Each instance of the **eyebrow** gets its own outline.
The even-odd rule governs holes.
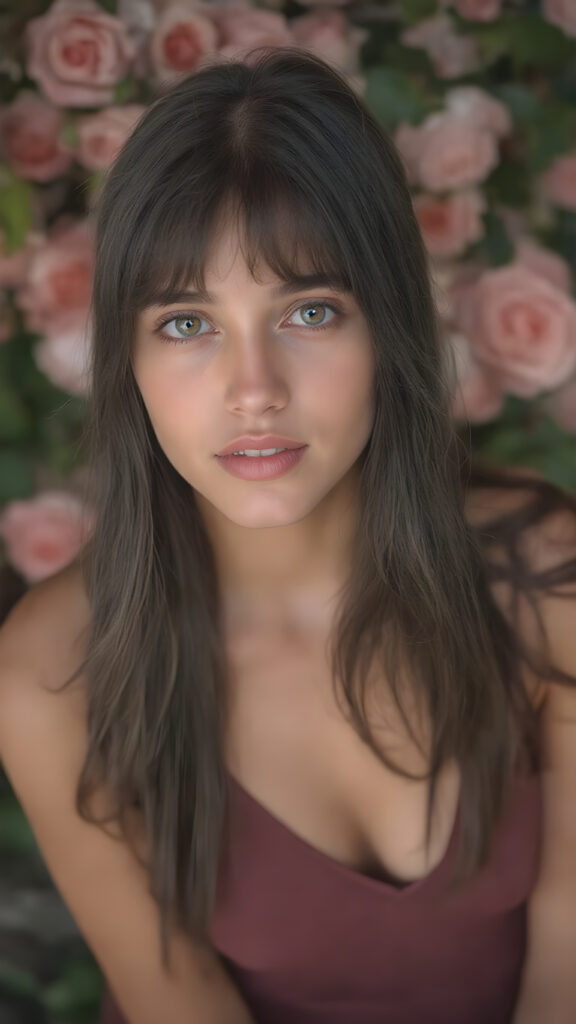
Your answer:
[[[279,297],[292,294],[298,291],[319,287],[326,287],[333,290],[351,292],[350,284],[344,279],[323,274],[311,274],[300,276],[289,281],[283,282],[272,289],[272,296]],[[204,289],[196,290],[172,290],[164,288],[153,292],[148,298],[143,308],[168,305],[173,303],[198,302],[209,304],[215,304],[218,300],[214,295]]]

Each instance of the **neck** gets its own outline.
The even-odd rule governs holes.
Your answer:
[[[350,482],[337,493],[332,493],[309,515],[297,522],[270,528],[246,528],[233,523],[201,498],[197,499],[214,551],[225,620],[233,628],[271,628],[295,627],[304,629],[326,626],[330,620],[341,589],[348,579],[357,524],[356,488]]]

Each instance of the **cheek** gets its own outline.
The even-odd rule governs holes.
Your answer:
[[[202,390],[193,387],[189,376],[181,372],[163,372],[156,366],[140,365],[136,363],[134,369],[135,378],[154,430],[162,446],[178,444],[178,440],[190,435],[190,430],[194,423],[202,419]]]
[[[374,360],[371,348],[362,346],[359,351],[356,346],[342,353],[340,358],[323,373],[319,374],[311,391],[311,401],[316,402],[330,419],[341,423],[343,433],[349,432],[352,427],[356,426],[361,430],[372,417],[374,368]]]

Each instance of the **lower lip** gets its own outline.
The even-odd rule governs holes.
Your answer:
[[[288,450],[272,455],[255,457],[239,455],[217,456],[220,463],[232,476],[248,480],[267,480],[280,477],[297,465],[303,456],[307,446],[301,448]]]

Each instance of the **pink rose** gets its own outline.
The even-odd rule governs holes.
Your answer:
[[[218,45],[218,32],[213,20],[201,9],[191,8],[189,4],[178,2],[169,4],[161,13],[150,41],[150,58],[157,78],[168,84],[175,82],[178,78],[195,70],[206,55],[214,53]]]
[[[454,31],[452,19],[445,13],[440,13],[421,21],[401,33],[401,41],[406,46],[424,49],[428,55],[437,75],[442,78],[453,78],[475,71],[479,66],[479,55],[475,40],[470,36],[460,35]]]
[[[38,182],[46,182],[65,173],[69,168],[73,158],[72,149],[61,142],[60,135],[64,121],[63,112],[41,96],[29,90],[22,90],[15,99],[0,112],[0,144],[12,171],[21,178]]]
[[[301,47],[313,52],[329,63],[346,72],[352,73],[357,69],[359,61],[359,51],[368,35],[367,30],[355,27],[341,11],[327,10],[295,18],[290,24],[296,41]]]
[[[466,19],[484,22],[489,22],[498,18],[501,12],[502,0],[452,0],[452,5],[461,17]]]
[[[496,374],[492,373],[474,359],[468,339],[460,333],[449,333],[445,341],[454,360],[451,368],[455,377],[452,389],[452,415],[455,420],[479,424],[487,423],[497,418],[504,404],[504,396]]]
[[[543,17],[549,22],[562,29],[566,35],[576,37],[576,5],[574,0],[543,0],[542,11]]]
[[[555,388],[564,383],[576,368],[576,304],[562,291],[521,264],[510,265],[483,273],[474,287],[468,290],[465,301],[459,303],[457,318],[460,329],[471,341],[474,356],[480,364],[498,373],[502,389],[521,397],[533,397],[541,391]]]
[[[493,133],[482,128],[460,116],[449,112],[442,112],[428,117],[424,123],[416,128],[401,125],[395,136],[396,145],[405,161],[410,179],[432,192],[456,189],[481,182],[498,163],[499,153]]]
[[[79,140],[78,161],[89,170],[104,171],[113,163],[137,122],[146,109],[143,105],[132,104],[121,106],[113,106],[94,114],[78,118],[76,125]]]
[[[452,194],[443,200],[432,195],[422,194],[415,197],[413,201],[414,208],[427,249],[431,255],[444,258],[460,255],[472,243],[481,238],[484,233],[484,227],[481,215],[486,206],[485,199],[479,191],[472,189]]]
[[[541,277],[547,280],[560,290],[570,294],[572,290],[572,277],[569,265],[559,254],[543,247],[530,237],[525,236],[517,238],[515,253],[515,262],[527,267]]]
[[[32,255],[26,281],[16,294],[16,300],[23,312],[28,329],[42,333],[55,332],[81,320],[86,321],[90,304],[93,275],[94,253],[93,226],[87,219],[77,222],[61,222],[53,228],[49,237],[36,247]]]
[[[562,429],[570,433],[576,433],[576,376],[569,379],[560,389],[549,395],[545,396],[542,403],[544,408]]]
[[[32,256],[36,248],[42,244],[42,236],[34,232],[29,232],[23,247],[9,254],[6,252],[5,235],[0,228],[0,289],[14,290],[22,287],[26,280]]]
[[[264,46],[274,47],[294,44],[294,38],[286,18],[278,12],[254,8],[241,1],[216,6],[213,10],[213,15],[221,37],[219,52],[222,56],[231,57],[245,53],[255,47]]]
[[[90,331],[89,323],[79,317],[75,324],[72,320],[65,326],[51,328],[34,348],[34,358],[38,367],[55,386],[73,395],[82,396],[88,394],[90,382],[89,376],[91,352]]]
[[[113,103],[114,87],[126,74],[135,56],[135,46],[121,20],[105,12],[101,6],[93,0],[55,0],[45,14],[28,22],[26,33],[28,51],[27,72],[41,87],[50,100],[61,106],[99,106]]]
[[[0,535],[5,543],[8,560],[29,583],[37,582],[53,574],[71,562],[80,551],[88,537],[92,526],[92,515],[85,505],[74,495],[58,491],[46,491],[27,501],[12,501],[5,507],[0,517]]]
[[[567,210],[576,211],[576,149],[564,156],[558,158],[546,172],[540,177],[540,189],[545,199]]]
[[[498,138],[509,134],[512,129],[512,122],[509,111],[505,105],[480,87],[472,86],[460,86],[449,89],[446,94],[444,101],[448,112],[454,115],[470,121],[478,128],[490,132]]]
[[[444,324],[452,331],[459,331],[457,314],[462,304],[466,304],[470,292],[486,269],[485,265],[475,261],[455,262],[437,261],[433,257],[430,261],[431,278],[437,310]]]

